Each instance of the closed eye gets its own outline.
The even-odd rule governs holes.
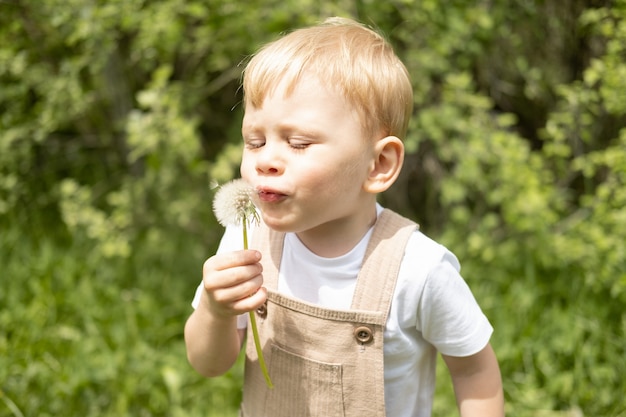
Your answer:
[[[311,145],[311,141],[303,138],[293,138],[293,137],[288,139],[288,142],[291,148],[296,149],[304,149]]]
[[[249,149],[257,149],[265,145],[265,140],[261,138],[244,138],[244,143],[246,148]]]

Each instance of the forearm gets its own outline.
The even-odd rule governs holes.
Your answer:
[[[223,374],[231,368],[237,359],[241,345],[240,333],[237,329],[236,316],[225,318],[213,316],[202,308],[197,308],[187,320],[185,327],[185,340],[188,360],[194,369],[202,375],[208,377],[215,377]]]
[[[463,395],[462,393],[457,394],[457,401],[461,417],[504,417],[504,402],[503,395],[501,390],[494,390],[490,395],[479,397]]]
[[[487,345],[484,350],[468,358],[443,357],[450,370],[457,402],[461,417],[504,417],[504,400],[501,376],[497,360],[491,346]]]

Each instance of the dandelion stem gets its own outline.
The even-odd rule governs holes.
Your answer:
[[[242,221],[243,227],[243,244],[244,250],[248,250],[248,242],[247,223],[247,216],[244,214]]]
[[[271,380],[264,360],[263,353],[261,347],[256,324],[256,319],[253,311],[250,311],[249,314],[250,318],[250,322],[252,329],[254,340],[255,345],[259,361],[260,366],[266,381],[267,386],[271,389],[273,388],[273,384]]]
[[[273,384],[270,378],[265,362],[262,350],[260,343],[256,321],[254,311],[249,311],[249,319],[253,335],[254,342],[260,366],[267,384],[270,389],[273,388]],[[248,217],[244,214],[242,221],[243,227],[243,246],[246,251],[248,247],[247,218]]]

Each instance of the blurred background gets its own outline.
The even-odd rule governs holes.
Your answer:
[[[205,258],[213,254],[222,232],[211,211],[212,183],[222,183],[238,175],[241,118],[240,63],[264,43],[287,31],[337,15],[355,18],[383,31],[407,66],[413,79],[415,110],[406,144],[405,168],[397,184],[380,199],[383,204],[419,222],[423,231],[451,248],[461,260],[463,274],[495,328],[493,342],[503,374],[508,416],[532,417],[626,416],[626,57],[626,0],[389,0],[249,0],[0,0],[0,416],[237,416],[241,385],[241,363],[224,377],[209,380],[199,377],[186,362],[182,331]],[[458,416],[446,369],[440,366],[434,416]]]

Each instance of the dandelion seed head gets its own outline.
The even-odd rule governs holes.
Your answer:
[[[213,207],[214,213],[219,223],[223,226],[240,224],[244,221],[258,223],[259,219],[258,214],[252,200],[254,193],[254,189],[242,179],[236,179],[220,186],[213,200]]]

